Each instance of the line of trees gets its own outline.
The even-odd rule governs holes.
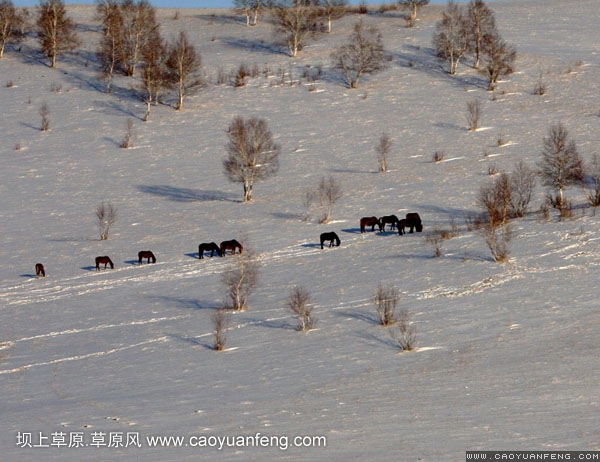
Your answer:
[[[176,110],[182,110],[185,96],[191,89],[200,85],[201,81],[198,75],[201,65],[201,57],[182,30],[178,36],[167,44],[161,36],[154,9],[147,0],[140,0],[136,3],[132,0],[98,0],[97,9],[97,17],[103,25],[103,36],[97,52],[102,74],[106,82],[106,90],[110,93],[113,77],[116,71],[132,78],[140,68],[141,82],[139,87],[141,98],[147,105],[145,120],[149,119],[151,104],[158,104],[161,91],[168,88],[176,88],[177,94]]]

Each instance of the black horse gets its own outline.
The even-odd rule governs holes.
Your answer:
[[[225,241],[221,242],[220,247],[221,256],[224,256],[227,250],[230,250],[232,254],[235,254],[236,249],[238,249],[240,254],[243,252],[243,246],[236,240],[228,240],[230,241]]]
[[[379,219],[377,217],[374,216],[370,217],[364,217],[360,219],[360,232],[364,234],[366,226],[371,226],[371,231],[374,231],[375,226],[380,224],[379,223]]]
[[[385,231],[385,226],[386,224],[390,224],[390,229],[395,229],[396,226],[399,220],[397,216],[395,215],[392,215],[388,216],[384,216],[380,218],[379,222],[379,226],[381,231]]]
[[[139,264],[141,265],[143,259],[147,259],[147,263],[150,263],[150,260],[152,260],[152,263],[156,263],[156,258],[152,251],[147,250],[149,251],[140,251],[138,254]]]
[[[110,258],[107,256],[99,256],[95,258],[96,270],[99,271],[100,269],[100,264],[104,264],[104,269],[106,269],[108,264],[112,268],[110,269],[114,269],[114,265]]]
[[[213,257],[214,253],[215,252],[216,252],[218,256],[222,256],[221,251],[218,245],[214,242],[209,242],[211,243],[203,243],[199,245],[199,259],[203,259],[204,257],[204,252],[206,252],[211,251],[210,256]]]
[[[38,262],[35,266],[36,273],[36,277],[45,277],[45,270],[43,264],[39,263]]]
[[[329,247],[333,247],[335,241],[335,246],[340,246],[340,240],[338,236],[335,232],[325,232],[327,233],[322,233],[320,236],[320,241],[321,249],[323,249],[324,243],[325,241],[329,241],[330,243]]]
[[[409,233],[413,233],[414,229],[417,232],[422,232],[423,228],[422,222],[420,217],[418,213],[407,213],[406,215],[406,219],[407,223],[406,227],[410,228]]]

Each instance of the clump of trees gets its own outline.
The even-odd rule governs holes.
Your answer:
[[[227,157],[223,162],[224,172],[229,181],[242,184],[244,192],[243,201],[247,202],[252,200],[254,182],[268,179],[276,174],[279,168],[279,155],[281,150],[280,145],[275,142],[273,136],[264,119],[256,118],[246,119],[240,115],[232,120],[227,133],[228,141],[226,145]]]
[[[488,90],[493,91],[499,78],[513,73],[517,54],[516,49],[503,40],[496,27],[494,15],[483,0],[471,0],[466,10],[452,0],[450,0],[442,14],[442,19],[437,23],[433,38],[433,45],[437,55],[447,61],[449,74],[456,74],[460,61],[469,54],[473,55],[474,61],[473,67],[478,70],[488,78]]]
[[[147,0],[99,0],[96,11],[96,15],[102,25],[103,34],[96,53],[100,64],[101,73],[106,82],[106,91],[110,94],[112,81],[116,72],[133,78],[140,68],[141,78],[138,86],[141,98],[146,104],[146,113],[143,120],[149,120],[151,105],[158,104],[160,95],[165,89],[175,88],[177,92],[176,110],[182,110],[185,96],[194,88],[199,86],[202,82],[199,76],[201,65],[201,57],[183,31],[170,42],[165,42],[160,34],[155,10]]]

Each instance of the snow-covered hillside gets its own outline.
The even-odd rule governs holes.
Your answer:
[[[509,262],[495,264],[480,234],[467,228],[464,217],[478,210],[475,196],[491,170],[510,171],[518,159],[536,166],[548,128],[560,120],[568,129],[585,160],[598,151],[600,127],[597,0],[502,0],[491,3],[501,35],[518,49],[516,72],[489,94],[485,79],[465,63],[450,77],[431,49],[431,37],[443,5],[425,7],[415,28],[406,29],[399,12],[371,13],[362,19],[380,28],[391,59],[387,71],[363,79],[357,90],[348,90],[330,63],[330,51],[346,41],[358,17],[346,16],[292,60],[274,42],[268,21],[250,28],[224,10],[158,10],[162,33],[167,38],[185,29],[200,53],[208,85],[186,101],[182,112],[165,103],[152,109],[149,123],[142,121],[146,105],[131,95],[132,80],[118,77],[113,95],[104,94],[93,57],[100,31],[92,7],[68,7],[84,45],[50,69],[30,40],[18,51],[9,48],[0,62],[1,148],[0,218],[2,234],[0,274],[0,447],[2,460],[322,460],[459,461],[474,449],[598,450],[599,314],[596,287],[600,241],[598,219],[579,188],[566,190],[575,210],[573,219],[560,221],[554,211],[546,221],[537,212],[546,192],[538,185],[529,216],[514,221]],[[241,203],[242,188],[223,176],[227,126],[236,115],[263,117],[282,148],[279,174],[255,186],[253,203]],[[226,352],[213,351],[213,313],[225,300],[222,275],[238,257],[197,259],[198,243],[244,238],[260,257],[260,282],[246,311],[233,313]],[[410,311],[417,330],[417,350],[399,354],[386,329],[378,325],[372,297],[379,284],[396,286],[402,295],[398,308]],[[331,174],[345,189],[328,225],[304,219],[303,192]],[[359,233],[360,217],[419,212],[426,228],[421,234]],[[316,303],[317,329],[301,334],[285,303],[292,288],[305,286]],[[118,219],[107,241],[99,241],[94,208],[104,200],[118,207]],[[243,88],[217,84],[217,74],[233,72],[243,62],[262,71]],[[447,227],[454,221],[460,234],[443,243],[443,256],[437,259],[425,238],[434,226]],[[378,173],[374,148],[384,131],[394,140],[387,174]],[[484,102],[479,131],[466,130],[466,102],[477,97]],[[194,447],[202,442],[239,436],[255,447]],[[181,447],[150,447],[148,437],[183,436]],[[319,249],[319,233],[332,230],[341,237],[341,247]],[[326,437],[326,447],[291,447],[296,437]],[[157,255],[157,264],[137,266],[137,251],[149,248]],[[95,272],[95,256],[110,255],[116,269]],[[133,148],[119,148],[129,119],[133,121]],[[40,106],[47,103],[51,130],[40,132]],[[82,436],[84,448],[55,447],[61,442]],[[312,84],[301,77],[322,66],[323,76]],[[548,92],[541,97],[532,93],[541,73]],[[45,264],[47,277],[35,279],[34,264]],[[27,434],[42,448],[21,447]],[[434,151],[444,151],[444,161],[432,162]],[[103,447],[120,439],[125,447]],[[274,437],[266,447],[259,436]]]

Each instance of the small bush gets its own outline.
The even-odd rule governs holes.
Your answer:
[[[234,83],[235,87],[241,87],[245,85],[246,83],[246,79],[249,75],[249,71],[245,64],[243,63],[238,67],[237,74],[236,72]]]
[[[540,72],[539,78],[535,85],[534,84],[533,94],[536,95],[541,96],[545,94],[546,92],[546,86],[542,78],[542,72]]]
[[[306,331],[314,329],[316,325],[316,319],[311,315],[314,308],[311,303],[311,297],[309,292],[303,287],[295,287],[287,299],[287,306],[295,315],[297,319],[297,329],[300,331]]]
[[[382,326],[390,326],[396,322],[396,316],[395,312],[400,298],[400,294],[397,288],[393,286],[386,287],[380,284],[375,292],[374,299],[375,306],[379,321]]]
[[[471,131],[477,130],[482,111],[482,102],[478,99],[474,99],[466,103],[467,107],[467,112],[466,117],[468,125],[468,129]]]
[[[411,316],[409,312],[403,309],[399,314],[396,324],[389,329],[390,334],[395,344],[401,352],[414,350],[416,346],[416,326],[410,320]]]
[[[43,103],[40,108],[39,112],[42,119],[41,120],[41,131],[48,131],[50,127],[49,113],[50,113],[49,109],[46,103]]]
[[[436,150],[433,155],[433,160],[435,163],[439,163],[440,162],[444,159],[445,155],[444,151],[440,150]]]
[[[231,321],[231,313],[227,308],[223,307],[216,310],[212,317],[214,329],[214,338],[213,349],[217,351],[221,351],[225,349],[226,344],[227,340],[227,335]]]
[[[129,118],[126,123],[126,133],[120,145],[121,148],[126,149],[133,147],[133,121]]]

